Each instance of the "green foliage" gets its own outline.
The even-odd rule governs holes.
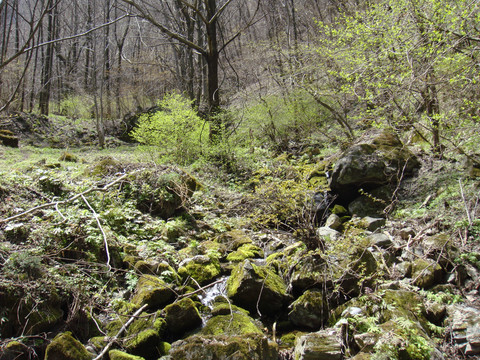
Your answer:
[[[309,94],[301,90],[296,90],[284,96],[280,95],[270,95],[253,102],[244,110],[242,127],[238,130],[244,139],[249,139],[252,146],[264,146],[266,145],[279,152],[288,150],[292,142],[296,144],[308,141],[313,135],[319,131],[320,126],[325,123],[327,116],[323,110],[319,107]]]
[[[30,251],[22,251],[11,254],[5,265],[5,271],[10,274],[15,275],[22,277],[26,276],[28,278],[37,278],[41,276],[43,271],[42,260],[41,256],[36,255]]]
[[[315,220],[315,215],[313,209],[313,194],[316,192],[322,192],[327,189],[327,180],[322,174],[317,172],[317,164],[302,163],[298,161],[294,161],[290,162],[285,156],[280,156],[271,166],[262,168],[257,171],[250,181],[252,187],[254,187],[254,193],[249,197],[257,203],[251,215],[255,222],[261,226],[295,228],[299,226],[305,228],[312,226]]]
[[[193,162],[202,153],[203,145],[208,135],[208,128],[192,107],[192,103],[180,95],[176,94],[171,94],[164,97],[158,104],[161,110],[151,115],[147,114],[143,115],[139,118],[138,127],[132,131],[132,136],[142,144],[152,147],[158,154],[160,158],[172,160],[180,164],[187,164]]]
[[[59,106],[60,113],[63,115],[73,119],[81,119],[79,118],[87,119],[91,118],[94,107],[93,99],[88,96],[74,95],[70,95],[60,101]]]
[[[458,142],[464,142],[462,138],[473,126],[475,115],[471,110],[471,91],[478,92],[478,82],[471,66],[479,54],[472,52],[472,43],[458,41],[458,36],[473,37],[475,24],[479,16],[478,5],[439,1],[402,1],[384,0],[364,8],[360,7],[337,18],[334,23],[319,22],[320,35],[316,53],[311,55],[321,65],[306,70],[308,75],[303,77],[303,83],[312,93],[321,94],[329,100],[327,106],[331,106],[333,115],[340,114],[351,123],[362,125],[392,126],[401,129],[410,128],[420,122],[422,126],[417,128],[420,133],[424,127],[434,135],[439,129]]]

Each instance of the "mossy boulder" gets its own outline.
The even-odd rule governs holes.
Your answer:
[[[155,359],[164,354],[159,354],[155,346],[161,341],[161,339],[158,333],[155,329],[147,329],[133,335],[131,339],[125,341],[124,345],[127,352],[143,357],[147,359]]]
[[[318,330],[328,319],[329,314],[328,305],[322,292],[317,290],[308,290],[291,304],[289,308],[291,309],[288,315],[291,322],[298,327],[314,330]]]
[[[242,335],[254,333],[261,334],[262,332],[253,319],[247,315],[241,312],[232,312],[231,314],[225,315],[218,315],[210,318],[202,329],[200,333],[204,335]]]
[[[357,346],[362,348],[364,352],[373,352],[382,358],[395,359],[430,359],[430,355],[435,351],[435,341],[431,338],[435,326],[427,320],[427,312],[422,297],[414,291],[387,289],[353,299],[334,310],[330,320],[330,325],[335,324],[348,327],[349,333],[353,335]]]
[[[149,309],[159,309],[173,301],[175,293],[171,287],[165,281],[158,277],[150,275],[142,275],[139,279],[132,299],[132,303],[140,307],[147,303]]]
[[[185,334],[186,332],[191,331],[197,328],[203,323],[195,303],[189,298],[184,298],[175,303],[169,305],[164,308],[163,313],[166,323],[166,334],[172,339],[177,339]]]
[[[264,254],[263,250],[259,247],[253,244],[246,244],[242,245],[234,251],[228,254],[226,260],[229,262],[239,262],[243,261],[247,259],[256,258],[263,258]]]
[[[398,172],[406,176],[412,174],[415,169],[419,167],[419,163],[415,156],[403,145],[396,134],[391,130],[381,130],[366,134],[354,145],[345,151],[335,165],[331,176],[329,185],[332,191],[337,194],[344,200],[352,200],[360,195],[358,191],[361,189],[368,191],[386,184],[395,184],[398,179]]]
[[[311,251],[306,254],[301,254],[297,257],[292,258],[290,262],[292,265],[290,266],[291,276],[290,283],[295,294],[299,295],[303,293],[306,289],[314,287],[322,287],[325,283],[326,279],[325,274],[327,267],[327,265],[320,252],[315,252]]]
[[[0,354],[0,360],[30,360],[30,349],[24,344],[18,341],[14,340],[9,342],[4,346],[2,346],[0,350],[4,350]]]
[[[156,167],[143,170],[135,174],[133,180],[124,186],[123,191],[126,198],[135,201],[137,209],[144,213],[146,213],[167,219],[173,216],[177,210],[179,210],[183,203],[188,197],[190,193],[189,190],[183,191],[184,182],[181,174],[172,169],[164,167]]]
[[[277,275],[271,267],[263,265],[257,265],[250,261],[246,260],[236,266],[227,282],[227,296],[237,305],[248,310],[252,313],[257,313],[258,309],[262,315],[274,315],[285,306],[289,298],[287,294],[287,286],[281,277]]]
[[[225,232],[219,235],[215,240],[217,242],[226,246],[228,251],[233,251],[237,249],[241,246],[247,244],[252,244],[253,240],[242,230],[233,230]]]
[[[158,347],[164,335],[166,328],[166,322],[161,315],[160,311],[152,314],[144,313],[140,314],[139,318],[131,324],[127,331],[124,342],[124,346],[128,353],[135,355],[144,357],[146,359],[156,359],[160,356],[165,355],[165,353],[161,352]]]
[[[109,359],[112,360],[146,360],[143,357],[129,354],[125,352],[118,350],[110,350],[108,353]]]
[[[278,360],[278,348],[276,344],[263,335],[259,334],[249,334],[241,336],[231,336],[225,335],[211,336],[195,335],[173,343],[168,357],[161,359],[178,360],[190,360],[194,359],[211,360],[223,359],[250,360]]]
[[[179,276],[181,276],[184,281],[189,277],[193,278],[197,282],[201,285],[204,285],[212,281],[216,278],[221,274],[221,267],[218,258],[204,255],[198,255],[191,258],[187,259],[183,261],[179,264],[178,272]]]
[[[295,349],[294,356],[295,360],[342,360],[344,357],[341,336],[336,330],[324,330],[317,332],[298,336],[295,342]]]
[[[79,341],[74,338],[70,332],[58,334],[46,348],[45,360],[90,360],[94,358],[93,354],[89,353],[83,345]]]
[[[443,275],[443,271],[441,266],[436,262],[432,260],[419,258],[415,260],[412,264],[412,272],[411,276],[414,284],[419,287],[425,289],[429,288],[442,281]]]

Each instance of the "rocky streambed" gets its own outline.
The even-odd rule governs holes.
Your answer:
[[[208,199],[199,182],[189,174],[176,168],[121,163],[111,158],[104,158],[87,166],[86,173],[96,181],[87,191],[83,182],[79,188],[66,184],[56,171],[66,166],[64,162],[56,166],[43,162],[20,181],[6,177],[0,187],[2,201],[1,244],[2,281],[0,285],[1,359],[108,359],[112,360],[255,359],[453,359],[480,354],[480,312],[477,307],[479,269],[477,255],[467,243],[473,239],[454,232],[435,216],[418,218],[391,216],[392,203],[401,201],[401,193],[420,180],[420,161],[390,132],[381,132],[355,144],[336,159],[326,161],[310,178],[320,177],[319,184],[328,183],[331,192],[320,188],[307,209],[317,215],[309,231],[225,225],[221,216],[233,216],[231,211]],[[20,198],[42,201],[48,195],[64,199],[36,213],[17,208]],[[201,207],[207,203],[216,211],[208,213]],[[426,207],[430,197],[413,210]]]

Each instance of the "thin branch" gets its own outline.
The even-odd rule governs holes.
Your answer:
[[[472,224],[472,220],[468,204],[465,198],[465,197],[462,184],[461,179],[458,179],[460,190],[461,195],[464,205],[467,216],[468,222],[471,227]]]
[[[97,357],[94,358],[94,360],[99,360],[103,358],[103,357],[108,351],[114,342],[116,342],[118,339],[122,334],[128,327],[141,313],[148,305],[149,304],[145,304],[137,310],[130,318],[121,328],[113,338],[111,338],[107,345],[104,348]]]
[[[177,300],[187,297],[189,297],[204,291],[204,290],[224,281],[224,279],[219,279],[219,280],[204,286],[192,292],[185,294],[182,295],[177,298]]]
[[[165,26],[157,21],[144,9],[133,0],[121,0],[124,2],[132,6],[140,12],[138,16],[148,21],[153,25],[159,29],[164,33],[170,37],[195,50],[204,56],[208,55],[207,54],[206,50],[197,44],[194,43],[183,36],[169,29]]]
[[[93,215],[102,234],[106,253],[107,259],[107,266],[109,270],[110,272],[112,268],[110,264],[110,254],[109,250],[108,241],[104,230],[102,226],[98,215],[96,212],[87,200],[83,194],[82,196],[81,196],[85,203],[89,208],[93,214]]]

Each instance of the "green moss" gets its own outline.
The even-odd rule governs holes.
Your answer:
[[[437,263],[431,260],[427,260],[419,258],[414,261],[412,265],[412,278],[414,281],[414,285],[424,289],[431,287],[440,279],[442,274],[442,270],[441,266]]]
[[[171,344],[167,342],[162,341],[157,345],[157,349],[159,353],[163,356],[163,355],[167,355],[171,348]]]
[[[77,162],[78,160],[78,159],[74,154],[67,152],[63,152],[60,157],[59,160],[60,161],[73,162]]]
[[[217,242],[226,245],[228,250],[231,251],[238,249],[241,246],[245,244],[249,244],[253,243],[252,239],[241,230],[233,230],[220,234],[216,239]]]
[[[45,360],[91,360],[93,357],[78,340],[75,339],[70,332],[65,332],[57,335],[47,347],[45,356]]]
[[[153,329],[148,329],[140,332],[136,334],[130,339],[125,342],[125,347],[128,352],[137,355],[142,356],[146,358],[154,358],[159,356],[156,346],[160,341],[161,339],[157,331]]]
[[[232,313],[239,313],[247,315],[250,313],[246,310],[234,305],[227,302],[221,302],[219,303],[215,302],[214,306],[211,312],[212,316],[223,315],[228,315]]]
[[[89,339],[88,342],[93,345],[93,346],[97,351],[101,351],[108,343],[109,338],[105,336],[97,336]]]
[[[26,360],[30,359],[30,352],[31,350],[24,344],[18,341],[13,340],[7,343],[3,350],[2,356],[0,356],[1,359],[5,359],[7,360],[11,359],[18,360]]]
[[[178,274],[185,280],[189,277],[194,279],[202,285],[206,284],[213,280],[221,274],[221,267],[218,258],[205,256],[196,256],[188,262],[183,266],[178,269]]]
[[[172,359],[179,360],[204,359],[242,359],[265,360],[274,360],[278,359],[278,350],[277,346],[274,342],[268,341],[266,337],[261,334],[247,334],[249,335],[237,336],[220,335],[216,336],[204,336],[194,335],[176,344],[169,353]]]
[[[262,258],[264,257],[264,253],[262,249],[257,246],[253,244],[245,244],[241,246],[237,249],[237,250],[231,253],[227,256],[226,260],[230,262],[240,262],[247,259],[252,258]]]
[[[342,206],[337,204],[332,208],[330,209],[331,213],[339,216],[343,216],[348,215],[348,211]]]
[[[139,356],[131,355],[122,351],[118,350],[110,350],[108,354],[110,360],[145,360],[145,358]]]
[[[170,336],[175,337],[181,336],[187,331],[192,330],[200,326],[202,322],[202,320],[196,307],[194,302],[189,298],[184,298],[175,303],[169,305],[164,308],[163,312],[165,316],[166,324],[166,331]]]
[[[221,315],[215,316],[209,319],[206,324],[201,333],[205,335],[242,335],[252,333],[256,333],[261,334],[262,332],[254,323],[252,318],[247,315],[239,313],[233,313],[229,315]]]
[[[132,303],[136,305],[141,306],[145,304],[149,304],[149,308],[160,308],[165,305],[169,303],[174,298],[174,293],[170,286],[164,282],[161,278],[149,275],[142,275],[138,281],[135,294],[132,299]]]

